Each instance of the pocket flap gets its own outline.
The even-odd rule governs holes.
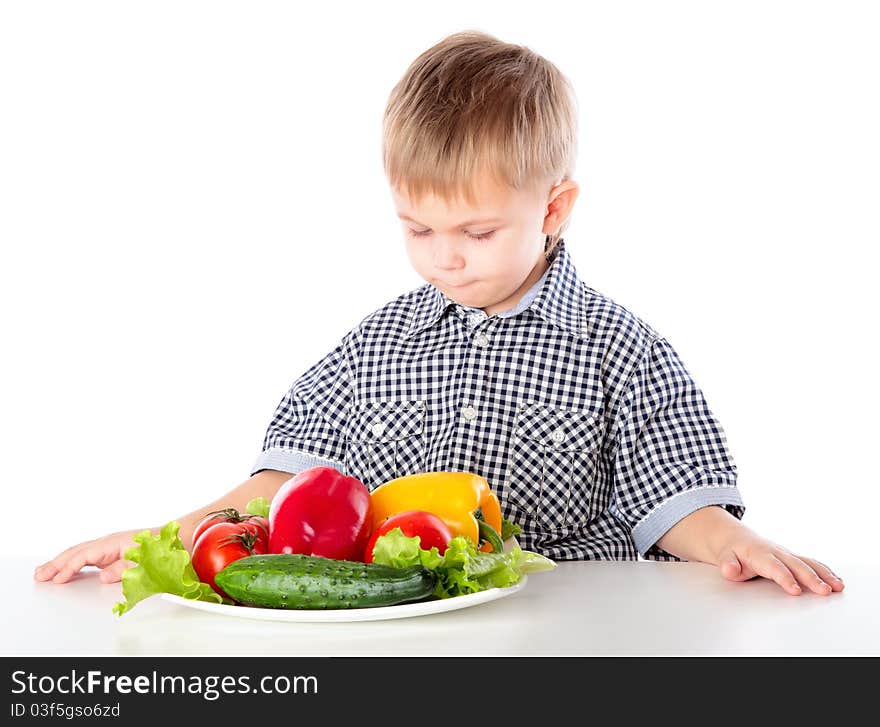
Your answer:
[[[567,410],[543,405],[533,404],[523,406],[518,413],[515,431],[515,435],[521,439],[535,442],[558,451],[577,451],[592,450],[600,444],[603,434],[602,412]]]
[[[425,414],[425,401],[367,402],[352,406],[349,433],[350,440],[355,441],[391,442],[419,435],[423,432]]]

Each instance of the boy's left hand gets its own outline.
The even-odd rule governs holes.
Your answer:
[[[773,580],[791,595],[801,595],[802,585],[820,595],[827,595],[844,590],[843,581],[824,564],[814,559],[795,555],[786,549],[764,538],[745,528],[736,528],[722,548],[717,562],[723,576],[732,581],[744,581],[759,576]]]

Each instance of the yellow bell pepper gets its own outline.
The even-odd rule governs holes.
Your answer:
[[[501,511],[499,501],[484,477],[468,472],[424,472],[400,477],[384,483],[371,492],[375,528],[392,515],[409,510],[420,510],[430,512],[441,518],[451,530],[453,536],[462,535],[471,540],[475,545],[479,544],[481,533],[487,541],[480,549],[484,551],[493,551],[492,539],[500,550],[500,536],[495,540],[478,521],[477,510],[484,522],[493,528],[496,534],[501,532]]]

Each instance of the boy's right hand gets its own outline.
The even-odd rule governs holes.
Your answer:
[[[115,533],[76,545],[64,551],[51,560],[37,567],[34,572],[34,579],[38,581],[46,581],[50,580],[54,583],[66,583],[85,566],[93,565],[102,569],[99,578],[103,583],[112,583],[121,580],[122,571],[135,564],[124,559],[124,553],[136,544],[131,537],[141,530],[129,530]]]

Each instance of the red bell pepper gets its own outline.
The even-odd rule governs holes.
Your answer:
[[[373,522],[371,496],[368,488],[358,479],[344,475],[334,468],[321,466],[304,470],[285,482],[272,500],[269,513],[269,553],[297,553],[346,560],[361,560],[365,546],[371,534]]]

